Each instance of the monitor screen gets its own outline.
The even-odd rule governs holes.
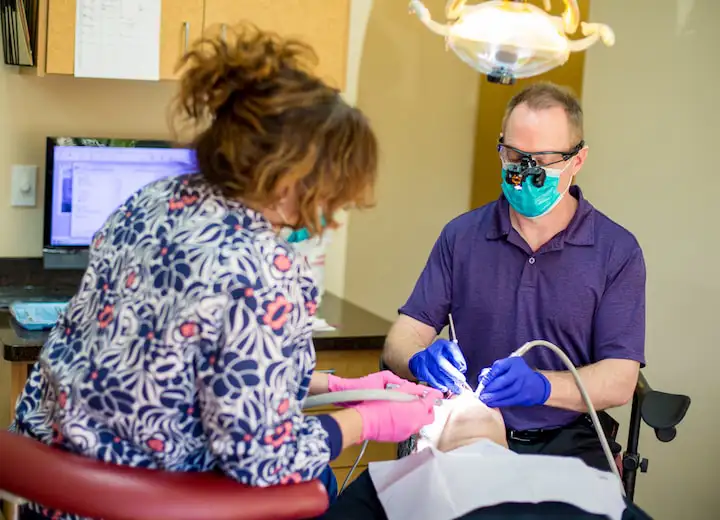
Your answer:
[[[105,139],[50,138],[48,142],[45,217],[45,247],[88,247],[95,234],[103,225],[111,213],[123,203],[135,192],[147,184],[167,177],[196,172],[193,150],[183,148],[172,148],[165,142]]]

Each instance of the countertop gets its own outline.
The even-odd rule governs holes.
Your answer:
[[[316,351],[357,350],[380,350],[392,323],[334,295],[326,293],[323,298],[317,315],[337,330],[313,333]],[[36,332],[24,330],[15,322],[7,309],[2,309],[0,313],[0,342],[3,348],[3,356],[6,361],[31,363],[37,360],[40,350],[48,335],[48,331]]]

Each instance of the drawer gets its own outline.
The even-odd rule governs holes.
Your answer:
[[[379,371],[379,366],[381,354],[381,350],[360,350],[354,351],[345,350],[341,351],[320,351],[316,353],[316,371],[328,372],[339,377],[351,378],[360,377]]]
[[[343,484],[345,479],[349,473],[352,468],[351,465],[347,467],[333,467],[331,468],[337,480],[338,488],[340,488]],[[349,481],[348,484],[354,480],[358,477],[367,469],[367,465],[359,465],[353,472]]]
[[[392,460],[396,459],[397,455],[397,444],[393,443],[384,443],[370,442],[367,447],[359,465],[366,465],[371,462],[379,461]],[[342,452],[339,457],[330,463],[331,467],[339,467],[352,466],[355,462],[361,450],[361,445],[358,445],[349,447]]]

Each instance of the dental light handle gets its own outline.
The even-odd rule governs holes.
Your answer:
[[[583,384],[579,374],[575,366],[562,349],[553,343],[543,340],[532,340],[523,345],[510,355],[510,357],[518,357],[523,356],[533,348],[537,346],[543,346],[553,351],[563,362],[572,375],[592,420],[593,425],[611,470],[618,479],[623,496],[625,496],[625,490],[622,485],[622,481],[608,442],[606,438],[599,419],[588,393]]]

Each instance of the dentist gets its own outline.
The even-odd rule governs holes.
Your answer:
[[[383,360],[396,374],[426,382],[441,390],[459,391],[459,384],[467,379],[473,386],[481,378],[484,389],[480,397],[489,407],[499,407],[505,419],[509,447],[517,452],[577,456],[593,467],[609,469],[580,394],[570,373],[552,352],[538,347],[522,358],[507,357],[528,340],[543,339],[561,346],[579,370],[595,407],[602,410],[623,405],[632,398],[640,367],[645,363],[645,264],[640,246],[632,234],[593,207],[573,182],[589,154],[583,136],[583,114],[579,102],[566,88],[539,82],[516,94],[507,107],[498,146],[502,169],[498,174],[503,193],[498,200],[457,217],[444,228],[415,287],[387,339]],[[458,345],[436,337],[448,322],[449,313],[454,317]],[[601,414],[605,422],[615,422],[606,414]]]

